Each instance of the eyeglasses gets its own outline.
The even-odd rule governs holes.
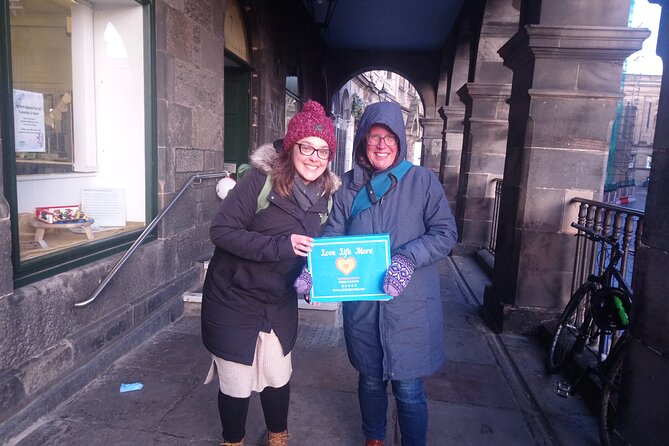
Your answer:
[[[300,152],[303,155],[309,157],[315,152],[316,152],[318,158],[325,160],[328,160],[331,154],[330,148],[321,149],[317,149],[313,147],[306,144],[297,144]]]
[[[398,143],[398,139],[395,135],[390,134],[383,136],[376,134],[371,135],[369,133],[366,137],[368,144],[373,145],[378,145],[382,139],[388,147],[393,147]]]

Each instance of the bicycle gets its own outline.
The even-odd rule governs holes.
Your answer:
[[[604,236],[582,225],[571,223],[578,231],[578,235],[600,244],[605,249],[610,250],[607,263],[599,274],[590,274],[582,284],[574,292],[558,320],[550,346],[547,363],[548,372],[557,372],[584,350],[586,346],[596,357],[595,366],[588,365],[572,384],[559,379],[554,392],[565,398],[573,393],[575,388],[584,377],[594,372],[598,377],[602,386],[602,395],[599,424],[600,442],[605,446],[610,446],[614,434],[623,359],[628,336],[627,331],[633,294],[617,267],[622,257],[622,253],[618,241],[613,237]],[[590,348],[596,344],[596,350]]]

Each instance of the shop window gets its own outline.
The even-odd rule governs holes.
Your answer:
[[[11,80],[2,96],[8,122],[3,122],[6,196],[12,207],[15,269],[20,277],[23,271],[54,270],[54,266],[102,253],[123,244],[144,227],[151,211],[149,194],[151,143],[151,89],[147,81],[150,77],[150,30],[145,28],[151,13],[146,1],[128,0],[9,0],[8,29],[0,28],[2,40],[9,38],[8,54],[3,54],[8,72],[0,75]]]

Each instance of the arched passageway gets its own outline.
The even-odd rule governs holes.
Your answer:
[[[408,147],[407,159],[417,165],[421,165],[422,143],[423,130],[420,124],[424,113],[421,99],[411,82],[400,75],[391,71],[378,69],[359,73],[350,78],[333,94],[332,103],[332,113],[338,133],[338,146],[335,158],[335,171],[340,174],[350,169],[352,165],[353,149],[353,140],[358,121],[366,106],[372,103],[386,101],[397,103],[403,111],[406,127]]]

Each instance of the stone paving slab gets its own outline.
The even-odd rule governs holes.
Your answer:
[[[476,275],[476,269],[467,259],[458,258],[441,264],[447,361],[444,367],[425,381],[430,410],[429,445],[479,446],[484,445],[597,445],[597,422],[579,397],[562,399],[552,394],[552,379],[543,369],[545,349],[535,339],[494,334],[484,324],[479,314],[478,297],[472,298],[472,290],[481,291],[488,278]],[[19,438],[13,439],[7,446],[183,445],[188,446],[219,445],[221,430],[216,401],[216,383],[202,384],[211,358],[202,345],[200,335],[199,307],[189,303],[183,317],[124,356],[67,402],[35,424]],[[301,310],[298,340],[294,350],[289,423],[293,446],[360,446],[363,442],[357,398],[357,374],[350,365],[346,353],[342,330],[334,317],[316,317]],[[266,434],[259,398],[255,394],[251,399],[247,427],[246,446],[262,445]],[[399,445],[393,397],[389,401],[387,446]],[[119,393],[120,383],[141,381],[145,387],[139,392]]]
[[[186,444],[180,439],[154,432],[146,432],[138,430],[110,428],[92,424],[71,422],[60,420],[51,420],[42,426],[36,431],[23,440],[20,444],[25,445],[54,446],[82,446],[103,445],[126,446],[151,445],[176,446],[182,446]],[[210,442],[201,444],[213,444]]]
[[[558,396],[553,390],[559,375],[550,375],[546,373],[545,364],[546,347],[540,343],[538,339],[523,336],[503,335],[502,339],[506,348],[514,359],[519,372],[527,386],[532,392],[532,397],[537,403],[542,413],[550,422],[554,432],[561,444],[577,446],[599,445],[598,427],[594,421],[593,416],[584,399],[578,394],[565,398]]]
[[[489,331],[479,314],[479,310],[474,306],[468,303],[464,303],[449,301],[443,303],[442,307],[444,319],[444,327],[447,329],[452,328],[462,330],[472,330],[478,332]]]
[[[341,391],[325,390],[291,385],[291,405],[289,415],[289,428],[293,439],[291,443],[297,445],[332,446],[359,446],[365,442],[360,429],[360,419],[356,388],[356,382],[352,382],[349,391]]]
[[[431,401],[429,405],[429,414],[431,423],[428,438],[428,445],[487,446],[499,446],[536,445],[537,442],[528,429],[524,419],[518,411],[487,407],[475,406]]]
[[[477,364],[496,364],[495,358],[485,337],[481,336],[470,330],[461,330],[447,329],[444,334],[445,338],[446,352],[447,362],[465,362]]]
[[[357,387],[357,373],[350,364],[344,347],[316,350],[304,350],[297,347],[293,352],[293,374],[291,380],[293,387],[316,388],[338,391],[354,391]]]
[[[189,441],[206,440],[213,445],[220,437],[220,423],[217,408],[217,388],[215,382],[207,385],[197,382],[183,398],[175,402],[161,419],[156,429],[161,433]],[[261,420],[258,417],[260,410],[251,411],[254,417],[254,425]]]
[[[192,348],[201,343],[201,336],[199,332],[193,333],[187,333],[171,330],[164,330],[123,358],[123,364],[130,368],[135,368],[158,372],[168,370],[172,373],[191,377],[199,375],[204,382],[211,362],[211,355],[203,348]]]
[[[187,377],[173,373],[169,370],[160,371],[132,368],[117,365],[94,381],[77,395],[73,400],[67,403],[59,410],[61,419],[70,421],[83,422],[108,427],[142,430],[148,426],[147,430],[154,429],[173,406],[194,389],[200,380],[193,377]],[[138,391],[122,393],[119,390],[121,383],[141,382],[144,387]]]
[[[440,371],[425,380],[426,391],[430,400],[464,404],[474,406],[510,409],[516,409],[514,399],[502,374],[496,365],[487,365],[471,363],[462,363],[450,361]]]

